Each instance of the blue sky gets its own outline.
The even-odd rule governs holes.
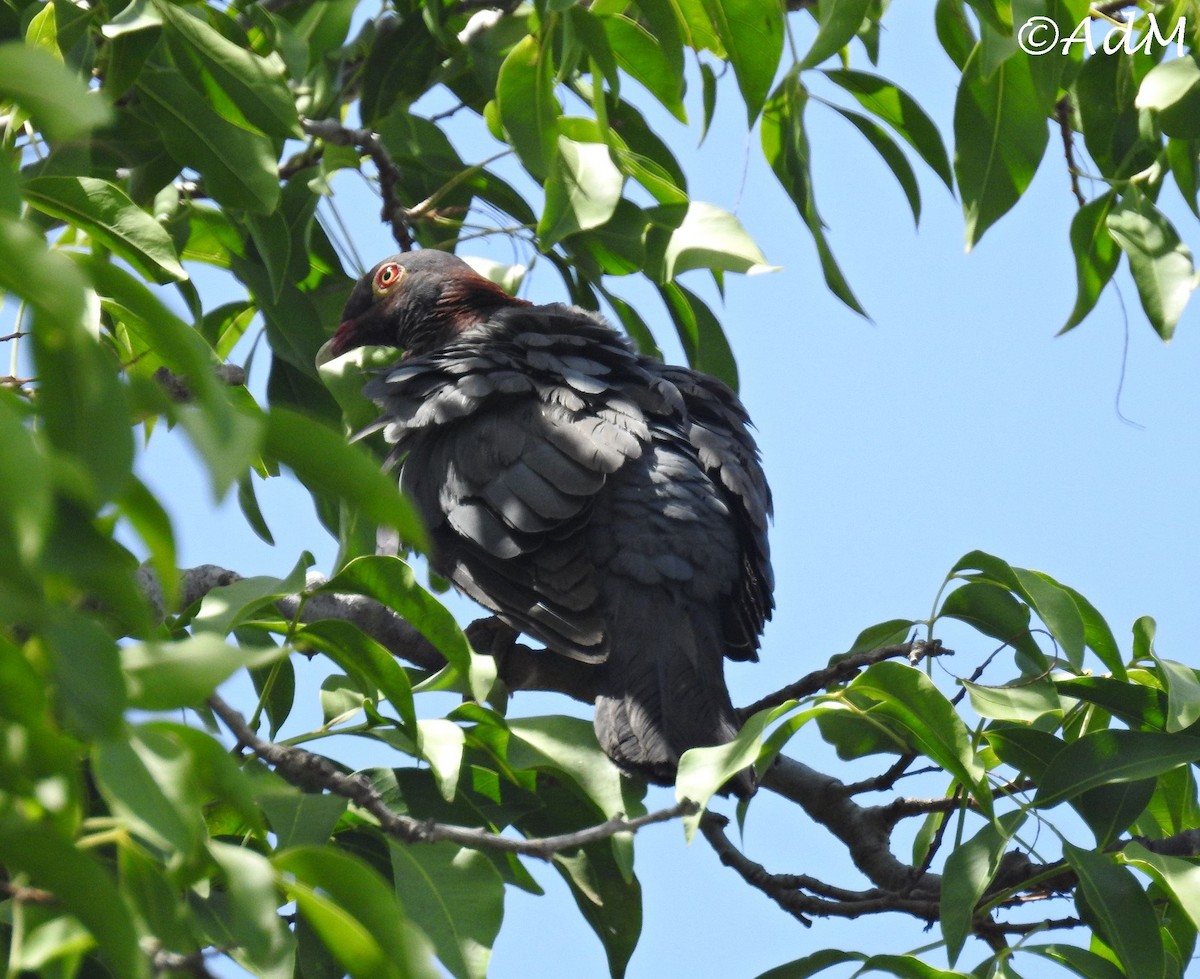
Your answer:
[[[919,171],[925,209],[918,232],[892,176],[857,132],[817,104],[808,110],[818,201],[842,267],[874,322],[865,322],[827,294],[809,237],[761,158],[757,134],[744,135],[744,111],[729,77],[722,80],[715,128],[697,151],[698,130],[649,114],[689,172],[692,196],[735,211],[780,272],[747,278],[728,276],[725,306],[717,307],[738,359],[744,399],[755,421],[777,507],[772,539],[778,606],[757,665],[732,665],[727,675],[735,703],[745,703],[794,679],[846,648],[862,628],[891,617],[926,617],[945,574],[960,555],[978,547],[1078,588],[1105,616],[1125,649],[1134,618],[1155,615],[1161,654],[1198,666],[1193,638],[1200,633],[1200,410],[1200,317],[1193,303],[1168,346],[1143,321],[1131,280],[1118,274],[1124,310],[1112,286],[1081,328],[1055,339],[1074,301],[1074,269],[1066,234],[1074,206],[1057,136],[1026,198],[966,255],[960,206],[931,173]],[[807,931],[720,865],[703,840],[685,847],[679,826],[659,826],[639,835],[636,862],[646,905],[643,936],[628,973],[631,979],[684,975],[745,977],[826,946],[901,953],[937,940],[907,918],[817,923]],[[140,464],[144,477],[167,495],[185,566],[210,561],[248,573],[284,574],[304,548],[328,571],[335,547],[313,519],[307,493],[282,478],[262,490],[263,507],[279,541],[272,549],[252,538],[231,501],[215,509],[179,435],[157,431]],[[534,867],[546,898],[510,891],[490,974],[500,979],[540,975],[604,976],[604,954],[552,870]],[[958,73],[934,41],[931,4],[895,4],[886,15],[879,72],[911,91],[948,135]],[[851,887],[862,883],[831,839],[791,807],[763,792],[750,808],[745,849],[773,871],[807,873]],[[393,250],[371,197],[348,195],[342,212],[368,265]],[[993,650],[980,636],[946,633],[958,656],[935,671],[948,690]],[[868,767],[837,762],[807,727],[788,752],[846,779],[869,773]],[[617,294],[637,299],[672,360],[680,360],[666,313],[643,291],[618,280]],[[558,275],[544,263],[534,270],[526,295],[544,301],[565,299]],[[518,695],[512,709],[522,713],[576,712],[578,706],[548,695]],[[1171,188],[1162,201],[1187,241],[1197,226]],[[354,764],[387,763],[350,742],[344,755]],[[485,158],[491,149],[458,141],[464,159]],[[510,261],[509,246],[481,247],[475,253]],[[1003,661],[983,678],[998,683],[1013,675]],[[971,968],[985,951],[969,947],[959,966]],[[669,804],[668,790],[652,790],[648,805]],[[691,272],[684,284],[705,291],[704,275]],[[939,782],[911,790],[940,794]],[[855,49],[856,67],[870,68]]]

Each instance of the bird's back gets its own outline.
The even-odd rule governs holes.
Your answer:
[[[555,305],[504,309],[436,351],[406,359],[368,385],[367,393],[382,406],[397,459],[403,457],[401,486],[413,496],[432,533],[435,566],[459,588],[556,652],[598,665],[597,734],[617,762],[657,781],[671,781],[679,755],[690,746],[727,742],[738,730],[722,675],[722,658],[755,659],[759,633],[770,614],[772,586],[766,532],[771,500],[743,408],[729,389],[712,378],[639,356],[598,317],[574,308]],[[747,792],[754,783],[745,775],[736,787]]]

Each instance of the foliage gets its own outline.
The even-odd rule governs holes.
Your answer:
[[[1166,43],[1088,55],[1080,43],[1033,58],[1017,44],[1031,19],[1049,16],[1066,37],[1089,15],[1087,0],[938,0],[932,27],[960,72],[951,157],[933,121],[900,86],[850,62],[877,59],[887,3],[876,0],[676,0],[538,0],[533,4],[398,0],[374,18],[353,0],[215,4],[149,0],[0,4],[0,98],[5,108],[0,190],[0,288],[20,302],[13,362],[32,370],[0,388],[0,847],[7,974],[141,976],[202,970],[205,955],[225,955],[261,976],[410,976],[483,976],[509,887],[537,890],[522,859],[551,858],[621,976],[642,923],[629,821],[645,814],[640,788],[603,758],[586,723],[562,717],[505,718],[498,673],[400,559],[370,556],[379,524],[419,549],[425,533],[369,451],[342,438],[343,414],[357,428],[356,378],[318,375],[313,362],[353,282],[317,209],[344,170],[372,176],[399,246],[456,248],[481,235],[509,234],[561,277],[574,303],[608,307],[643,349],[656,350],[642,314],[614,291],[624,275],[654,283],[692,364],[736,384],[735,362],[713,310],[678,277],[766,271],[771,266],[733,214],[689,197],[684,170],[641,112],[649,102],[708,127],[717,98],[741,98],[768,162],[797,208],[832,293],[863,311],[827,242],[813,186],[806,114],[829,106],[867,139],[920,219],[915,159],[962,198],[969,246],[1019,202],[1058,130],[1081,135],[1099,190],[1064,231],[1078,265],[1078,296],[1064,330],[1081,324],[1125,257],[1151,327],[1168,339],[1196,282],[1191,253],[1156,201],[1168,181],[1197,212],[1200,73],[1194,53],[1163,61]],[[1192,955],[1200,913],[1193,835],[1200,827],[1193,763],[1200,758],[1200,680],[1194,670],[1156,655],[1151,620],[1140,620],[1128,655],[1087,599],[1048,576],[975,552],[953,568],[930,616],[867,628],[843,658],[765,704],[731,748],[690,753],[681,769],[681,795],[704,802],[747,759],[847,847],[874,887],[860,893],[746,871],[746,879],[799,918],[890,910],[938,921],[951,969],[973,933],[991,944],[975,975],[1005,975],[1010,957],[1042,956],[1081,976],[1182,976]],[[187,433],[218,498],[235,488],[249,525],[269,539],[254,487],[287,469],[308,488],[343,550],[335,578],[305,590],[306,557],[288,578],[207,581],[177,571],[175,538],[164,506],[133,473],[138,444],[166,424]],[[293,709],[295,655],[325,657],[324,725],[298,744],[335,727],[392,747],[405,762],[348,779],[338,765],[270,743]],[[889,657],[930,653],[945,620],[962,622],[1013,657],[1012,682],[967,683],[949,699],[922,670]],[[882,754],[890,769],[855,786],[771,762],[810,721],[844,759]],[[847,961],[895,975],[954,975],[909,956],[827,951],[778,967],[770,976],[806,976]],[[262,330],[271,374],[263,403],[219,369],[245,336]],[[496,158],[463,157],[446,136],[445,119],[460,109],[484,126],[520,179],[501,177]],[[943,798],[862,806],[856,794],[887,791],[915,763],[935,766]],[[1178,0],[1139,13],[1135,37],[1174,33],[1192,7]],[[413,627],[400,650],[358,613],[381,602]],[[192,277],[201,265],[227,271],[242,297],[217,306]],[[240,715],[209,695],[229,677],[247,673],[258,696]],[[910,865],[889,853],[892,830],[905,819],[924,820]],[[1066,917],[1010,921],[1007,910],[1034,900],[1074,902]],[[1004,937],[1083,923],[1090,946]],[[688,817],[739,871],[738,855],[711,817]],[[426,692],[451,689],[466,699],[446,716],[431,715]],[[837,105],[809,93],[817,77],[845,96]],[[217,717],[255,752],[227,750]],[[520,855],[515,838],[557,840]],[[928,645],[896,647],[917,629]],[[1077,193],[1082,165],[1066,159]],[[511,284],[521,270],[490,270]],[[699,78],[700,105],[684,90]]]

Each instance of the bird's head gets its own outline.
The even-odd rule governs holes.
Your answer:
[[[318,354],[319,364],[360,346],[370,345],[398,347],[409,357],[437,349],[504,306],[525,303],[508,295],[502,288],[474,271],[469,265],[450,253],[428,249],[395,255],[380,262],[358,281],[345,304],[339,328]]]

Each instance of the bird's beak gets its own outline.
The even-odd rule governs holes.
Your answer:
[[[357,325],[355,320],[346,320],[341,323],[333,336],[321,346],[316,355],[315,362],[318,369],[353,348],[356,344],[350,343],[354,329]]]
[[[338,356],[334,349],[336,338],[331,338],[320,347],[316,355],[315,364],[318,370]]]

